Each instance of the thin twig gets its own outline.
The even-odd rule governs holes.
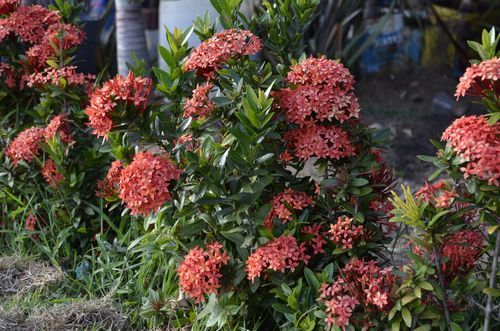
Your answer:
[[[496,278],[498,259],[500,251],[500,231],[498,231],[497,234],[495,248],[495,252],[494,254],[492,268],[489,281],[489,288],[496,288]],[[490,324],[492,308],[493,300],[491,292],[488,296],[487,302],[485,310],[484,331],[488,331],[490,328]]]
[[[451,320],[447,297],[446,288],[444,282],[444,278],[441,269],[441,253],[437,247],[435,246],[433,250],[434,252],[435,257],[435,261],[438,277],[440,286],[442,290],[443,294],[442,302],[448,331],[451,331]]]

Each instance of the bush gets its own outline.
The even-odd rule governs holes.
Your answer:
[[[427,184],[414,194],[406,187],[402,198],[391,194],[397,180],[381,155],[386,135],[362,124],[352,75],[339,61],[304,54],[303,33],[313,19],[318,0],[264,2],[256,17],[246,18],[239,11],[240,1],[213,0],[224,30],[219,33],[208,17],[198,18],[191,29],[167,31],[168,47],[159,49],[167,70],[153,69],[156,78],[148,78],[143,65],[137,62],[128,75],[94,83],[94,78],[78,74],[71,64],[74,48],[82,38],[81,32],[73,23],[78,9],[65,2],[57,2],[58,8],[16,7],[16,1],[0,1],[0,12],[7,28],[0,30],[2,38],[2,121],[11,129],[1,134],[5,142],[1,192],[4,235],[8,248],[41,255],[64,267],[71,277],[71,295],[86,298],[113,297],[124,307],[134,328],[265,329],[309,330],[322,329],[467,329],[494,326],[498,248],[498,112],[498,65],[495,32],[483,35],[483,44],[470,43],[484,58],[467,70],[457,89],[457,98],[469,93],[480,95],[490,114],[459,119],[445,131],[436,157],[421,157],[439,167],[431,180],[446,173],[450,178]],[[411,252],[403,265],[397,265],[391,253],[404,230],[410,233]],[[33,18],[30,35],[18,24],[19,18],[40,12],[47,16],[42,24]],[[202,40],[200,46],[191,49],[187,42],[193,32]],[[46,54],[29,63],[30,53]],[[12,108],[23,114],[14,118]],[[483,258],[493,250],[493,259]]]

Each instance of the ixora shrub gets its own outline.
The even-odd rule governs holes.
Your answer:
[[[382,137],[360,123],[360,110],[354,91],[354,78],[340,62],[320,57],[293,57],[303,46],[291,52],[292,39],[286,48],[272,47],[271,34],[283,18],[275,5],[267,3],[261,15],[249,21],[238,13],[239,2],[217,1],[226,30],[216,33],[207,18],[197,21],[194,31],[201,38],[202,44],[191,51],[186,42],[192,30],[167,32],[169,48],[159,48],[168,70],[154,69],[165,101],[145,104],[151,83],[138,70],[126,77],[116,77],[90,94],[90,105],[85,109],[92,132],[108,145],[115,160],[99,183],[99,195],[106,199],[110,210],[119,210],[143,221],[145,233],[129,245],[130,252],[141,253],[143,262],[160,254],[175,257],[178,283],[178,305],[171,306],[172,297],[165,297],[161,283],[152,287],[153,294],[146,302],[143,313],[171,326],[201,325],[205,328],[282,328],[311,330],[319,328],[383,327],[382,319],[393,306],[397,285],[396,278],[387,264],[385,244],[395,227],[388,222],[390,206],[388,199],[394,179],[381,157]],[[286,23],[298,30],[310,20],[314,1],[284,2],[280,11],[306,11],[300,22],[289,18]],[[268,32],[253,28],[270,15],[279,16]],[[279,65],[272,65],[276,58],[288,59]],[[130,293],[135,285],[127,285]]]
[[[438,149],[437,157],[420,157],[426,161],[432,162],[438,169],[430,176],[431,181],[442,174],[448,175],[432,183],[428,183],[412,195],[409,189],[405,189],[404,198],[395,197],[392,201],[396,208],[392,212],[395,216],[392,220],[404,223],[412,229],[414,234],[410,239],[412,253],[408,255],[412,263],[402,267],[407,277],[398,291],[399,298],[388,314],[394,328],[430,330],[436,328],[447,330],[495,329],[499,327],[498,308],[498,259],[500,248],[499,200],[500,150],[499,97],[500,61],[496,49],[499,39],[493,30],[489,33],[483,32],[483,43],[469,42],[481,57],[481,61],[473,61],[458,84],[456,91],[457,99],[469,95],[480,98],[488,113],[484,115],[465,116],[456,120],[446,129],[441,138],[445,145],[434,142]]]
[[[104,154],[100,153],[95,140],[85,129],[86,118],[82,110],[86,103],[88,90],[92,88],[95,77],[79,73],[72,63],[72,54],[85,37],[83,31],[72,23],[80,8],[61,1],[56,1],[57,7],[49,9],[39,6],[21,6],[18,1],[0,1],[0,99],[2,160],[0,180],[1,217],[7,234],[6,241],[26,243],[26,250],[33,242],[37,248],[32,253],[41,251],[57,262],[56,257],[69,257],[88,245],[90,239],[102,225],[98,215],[100,201],[93,193],[103,165],[109,162]]]

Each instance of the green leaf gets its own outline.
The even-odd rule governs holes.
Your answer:
[[[451,322],[451,327],[452,331],[462,331],[462,328],[457,324],[453,322]]]
[[[404,321],[407,326],[407,327],[411,327],[412,321],[412,317],[410,311],[405,307],[403,307],[402,312],[402,316]]]
[[[496,297],[500,296],[500,289],[494,288],[485,288],[484,290],[483,288],[483,293],[487,294],[488,295],[492,295],[490,296]]]
[[[308,268],[306,267],[304,270],[305,277],[307,282],[315,292],[317,291],[320,285],[320,284],[314,272]]]
[[[400,329],[400,320],[395,320],[397,321],[392,322],[391,327],[391,331],[399,331]]]
[[[409,294],[405,296],[401,299],[401,301],[403,306],[404,306],[411,302],[417,298],[414,294]]]
[[[428,282],[426,281],[422,281],[418,283],[418,285],[419,287],[424,289],[428,291],[432,291],[434,290],[433,286]]]
[[[363,178],[354,178],[351,182],[351,186],[358,187],[364,186],[365,185],[369,183],[369,181],[367,179]]]
[[[432,326],[428,324],[424,324],[426,325],[419,326],[419,327],[414,330],[416,331],[430,331],[432,328]]]

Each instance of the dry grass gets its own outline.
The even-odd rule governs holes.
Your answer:
[[[87,329],[108,330],[127,330],[126,321],[127,317],[119,310],[114,307],[108,300],[103,299],[99,300],[81,301],[57,305],[49,308],[37,309],[32,312],[27,318],[26,323],[33,330],[83,330]]]
[[[8,256],[6,257],[0,257],[0,297],[10,295],[21,295],[29,292],[35,289],[40,289],[45,288],[50,285],[61,281],[64,279],[64,275],[62,271],[49,265],[48,263],[42,262],[38,262],[16,256]]]

